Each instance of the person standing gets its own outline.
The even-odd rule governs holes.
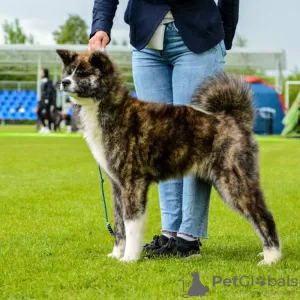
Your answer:
[[[214,0],[129,0],[124,19],[130,27],[130,42],[133,47],[132,62],[134,82],[138,98],[147,101],[152,101],[174,105],[189,105],[194,92],[207,78],[224,69],[224,58],[227,50],[231,49],[236,27],[238,22],[239,0],[219,0],[217,5]],[[208,213],[211,185],[194,177],[190,176],[183,179],[176,179],[159,183],[159,191],[162,225],[161,235],[155,235],[151,242],[145,245],[143,250],[151,257],[155,257],[163,255],[176,256],[188,256],[200,253],[200,243],[199,238],[207,238]],[[90,49],[104,50],[111,39],[111,29],[119,0],[95,0],[93,12],[93,19],[89,45]]]
[[[54,89],[52,81],[49,78],[49,70],[47,69],[43,69],[40,74],[41,78],[41,93],[40,98],[38,104],[38,111],[37,109],[38,118],[42,125],[42,127],[38,133],[47,134],[51,132],[51,121],[52,123],[51,112],[55,109],[56,105],[56,93]]]

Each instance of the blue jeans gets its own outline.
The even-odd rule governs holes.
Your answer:
[[[172,105],[188,105],[195,91],[205,79],[224,68],[224,57],[226,53],[224,41],[204,53],[198,54],[193,53],[186,47],[173,22],[166,25],[163,51],[146,48],[140,51],[133,49],[133,74],[136,91],[138,98],[149,101],[171,104]],[[159,183],[159,191],[162,225],[162,231],[187,234],[194,237],[207,238],[208,215],[211,186],[195,177],[189,176],[182,179],[176,179]]]

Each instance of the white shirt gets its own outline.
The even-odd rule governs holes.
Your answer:
[[[165,25],[174,21],[173,15],[172,14],[170,10],[166,15],[162,21],[159,25],[146,47],[158,50],[163,50],[164,39],[165,29]]]

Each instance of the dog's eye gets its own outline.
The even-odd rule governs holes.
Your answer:
[[[87,76],[90,74],[86,71],[82,70],[77,70],[76,73],[77,74],[80,76]]]
[[[75,69],[74,68],[72,69],[70,68],[66,70],[67,75],[69,75],[73,74],[73,73]]]

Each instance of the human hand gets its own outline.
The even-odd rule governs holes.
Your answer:
[[[107,33],[103,31],[97,31],[93,37],[89,40],[89,51],[96,50],[104,51],[110,39]]]

